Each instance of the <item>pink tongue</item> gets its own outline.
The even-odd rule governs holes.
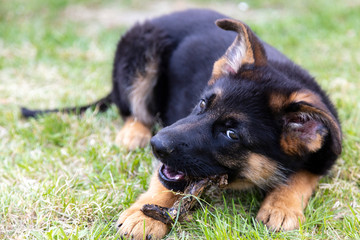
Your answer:
[[[170,167],[166,165],[164,165],[163,169],[163,173],[168,179],[173,180],[182,180],[185,176],[185,174],[184,173],[180,171],[176,171]]]

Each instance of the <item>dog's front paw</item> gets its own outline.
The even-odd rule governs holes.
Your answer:
[[[264,223],[270,230],[277,231],[282,230],[287,231],[297,229],[299,228],[299,222],[305,222],[305,217],[301,209],[294,207],[284,206],[282,201],[278,203],[274,202],[270,202],[263,205],[260,209],[257,215],[256,219]]]
[[[131,239],[161,239],[168,233],[169,227],[163,223],[146,216],[139,210],[141,209],[136,207],[132,207],[121,214],[117,222],[118,230],[121,236],[128,237]]]
[[[150,129],[146,126],[140,122],[135,120],[134,118],[131,118],[127,119],[123,127],[119,132],[117,135],[116,140],[116,144],[120,146],[122,146],[131,151],[134,150],[139,147],[140,148],[146,147],[147,145],[150,141],[152,135]]]

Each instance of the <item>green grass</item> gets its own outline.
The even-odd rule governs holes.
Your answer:
[[[110,20],[99,16],[133,15],[153,10],[149,1],[128,1],[117,2],[94,0],[89,1],[81,0],[74,1],[60,0],[43,1],[37,0],[0,0],[0,239],[119,239],[113,225],[122,210],[130,206],[137,196],[146,189],[153,167],[150,148],[129,153],[114,144],[115,135],[123,123],[114,107],[102,115],[88,111],[83,117],[55,114],[46,116],[36,120],[23,120],[19,114],[19,106],[23,105],[38,108],[60,107],[88,103],[106,94],[111,89],[111,68],[116,43],[129,24],[117,18]],[[359,39],[360,13],[360,0],[330,1],[321,0],[269,1],[248,1],[250,9],[246,12],[235,11],[238,1],[213,1],[197,0],[185,4],[212,7],[246,21],[262,38],[276,47],[310,71],[328,93],[338,108],[344,132],[343,154],[328,177],[323,178],[305,213],[307,220],[298,231],[273,233],[254,221],[263,196],[256,190],[245,192],[231,192],[221,193],[214,191],[203,197],[200,207],[194,212],[192,221],[176,225],[170,235],[170,239],[360,239],[360,115],[360,43]],[[74,9],[91,10],[88,18],[79,18],[73,15]],[[174,4],[163,2],[162,6],[173,6]]]

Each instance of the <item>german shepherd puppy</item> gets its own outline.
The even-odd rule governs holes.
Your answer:
[[[154,204],[165,207],[171,207],[178,197],[174,192],[183,190],[192,178],[204,178],[214,175],[225,174],[229,176],[229,188],[242,189],[256,186],[266,190],[267,194],[255,219],[274,230],[296,230],[305,219],[303,211],[319,180],[331,167],[341,152],[342,133],[335,108],[316,82],[308,73],[272,47],[262,41],[243,23],[210,10],[188,10],[156,18],[134,26],[120,40],[116,51],[113,73],[113,88],[110,94],[97,102],[100,110],[105,110],[110,102],[115,103],[126,121],[117,138],[118,142],[130,149],[145,146],[150,141],[155,157],[162,163],[153,176],[148,190],[128,209],[121,214],[117,223],[120,233],[138,239],[145,237],[160,238],[165,236],[169,228],[161,222],[145,216],[140,210],[144,204]],[[165,127],[151,139],[151,128],[159,118]],[[23,109],[24,116],[32,116],[44,112]],[[83,112],[88,106],[80,107],[62,110]]]

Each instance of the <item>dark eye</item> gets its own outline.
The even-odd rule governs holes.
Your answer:
[[[234,140],[238,140],[239,138],[239,137],[235,131],[231,129],[228,129],[226,132],[226,136],[231,139]]]
[[[206,103],[204,99],[202,99],[199,104],[199,105],[201,109],[205,109],[206,105]]]

